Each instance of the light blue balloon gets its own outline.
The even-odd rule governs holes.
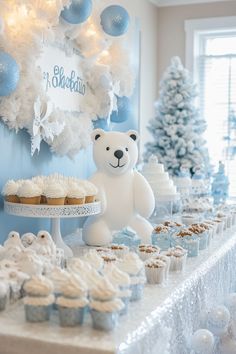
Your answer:
[[[3,51],[0,51],[0,96],[7,96],[11,94],[16,88],[19,80],[19,66],[11,55]]]
[[[113,111],[111,115],[111,122],[117,123],[121,123],[126,121],[130,118],[131,112],[132,109],[130,99],[125,96],[121,97],[117,97],[117,111]]]
[[[98,129],[99,128],[104,130],[105,131],[109,131],[110,129],[108,124],[108,120],[105,118],[98,118],[97,120],[93,121],[93,123],[94,129]]]
[[[100,18],[101,18],[101,25],[105,33],[112,36],[120,36],[126,33],[128,29],[130,20],[129,14],[124,7],[117,5],[112,5],[107,7],[102,11]]]
[[[72,0],[72,1],[69,7],[64,7],[64,8],[61,13],[61,17],[67,22],[71,24],[79,24],[85,22],[91,14],[92,10],[92,0]]]

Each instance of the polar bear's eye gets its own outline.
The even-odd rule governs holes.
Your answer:
[[[109,151],[111,149],[108,147],[106,147],[106,150]]]
[[[128,151],[128,148],[125,148],[126,151]]]

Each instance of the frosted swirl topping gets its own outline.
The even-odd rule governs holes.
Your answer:
[[[102,258],[97,252],[96,250],[90,250],[89,252],[85,254],[83,258],[87,262],[97,270],[100,270],[103,266],[104,262]]]
[[[27,180],[22,183],[18,190],[18,193],[17,193],[19,197],[31,197],[40,196],[42,193],[42,189],[37,186],[39,185],[37,185],[31,181],[29,181]]]
[[[109,312],[120,311],[124,306],[123,302],[119,299],[113,299],[115,300],[107,301],[91,301],[90,304],[90,308],[99,312]]]
[[[65,188],[61,185],[63,184],[54,181],[52,182],[47,184],[44,189],[44,195],[49,198],[63,198],[67,195],[66,194]]]
[[[70,274],[63,286],[62,292],[64,296],[69,298],[84,297],[87,293],[87,287],[85,283],[79,276],[72,274]]]
[[[85,189],[86,195],[90,196],[94,196],[97,195],[98,191],[97,187],[92,183],[88,181],[81,181],[81,186]]]
[[[80,308],[84,307],[89,303],[87,299],[85,297],[83,298],[78,298],[74,299],[60,296],[60,297],[57,298],[56,303],[60,306],[66,307],[69,308],[75,308],[80,307]]]
[[[84,198],[86,196],[86,192],[84,188],[80,186],[76,183],[74,182],[72,182],[68,184],[67,189],[67,197],[72,198]]]
[[[138,256],[138,255],[133,252],[130,252],[124,256],[123,261],[117,264],[117,265],[119,268],[121,270],[128,273],[130,275],[136,275],[140,272],[143,267],[143,263]]]
[[[125,286],[129,286],[130,284],[130,276],[126,273],[122,271],[116,266],[112,264],[107,264],[104,269],[104,273],[110,281],[114,286],[121,286],[119,287]]]
[[[34,276],[24,284],[24,289],[28,295],[37,296],[48,296],[53,290],[53,285],[51,281],[43,276]]]
[[[45,180],[45,177],[43,176],[36,176],[32,178],[32,182],[39,186],[42,190],[43,189]]]
[[[17,195],[18,190],[19,186],[19,185],[16,181],[12,180],[9,180],[5,185],[3,188],[2,193],[5,196],[13,195]]]
[[[104,301],[113,299],[117,294],[117,290],[108,279],[109,278],[103,277],[96,285],[95,287],[91,289],[90,293],[92,298],[98,300]]]
[[[53,268],[49,275],[50,280],[53,282],[55,292],[61,292],[62,289],[64,284],[70,276],[70,274],[66,271],[58,267],[54,267],[56,268]]]

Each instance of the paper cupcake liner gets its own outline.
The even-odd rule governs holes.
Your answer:
[[[47,204],[50,205],[64,205],[65,201],[65,198],[48,198],[47,196]]]
[[[114,329],[118,322],[119,313],[117,312],[100,312],[92,309],[91,312],[91,314],[93,322],[93,327],[96,329],[106,331],[110,331]]]
[[[59,314],[60,325],[63,327],[73,327],[78,325],[82,325],[84,320],[85,311],[85,307],[81,308],[69,308],[62,306],[58,306]]]
[[[71,205],[81,205],[85,203],[85,197],[79,198],[72,198],[66,197],[66,204]]]
[[[184,271],[186,266],[187,254],[187,253],[182,256],[180,257],[171,256],[171,258],[170,256],[171,260],[170,271]]]
[[[145,266],[145,269],[147,281],[150,284],[160,284],[164,282],[165,278],[165,268],[167,267],[157,268],[152,268]]]
[[[150,253],[144,252],[140,252],[138,249],[138,252],[137,252],[139,256],[142,261],[146,261],[148,259],[152,257],[154,257],[160,253],[158,252],[159,251]]]
[[[8,202],[15,203],[20,203],[20,200],[18,196],[16,195],[7,195],[9,196],[5,196],[5,200]]]
[[[36,205],[40,204],[41,196],[37,196],[33,197],[20,197],[20,203],[25,204],[30,204],[35,205],[36,203]]]
[[[31,322],[42,322],[47,321],[50,319],[51,305],[45,306],[35,306],[26,304],[24,305],[25,311],[25,313],[26,321]]]
[[[95,196],[86,196],[85,199],[85,203],[93,203],[95,200]]]

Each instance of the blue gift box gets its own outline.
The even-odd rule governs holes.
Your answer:
[[[195,235],[193,236],[175,237],[175,241],[176,245],[179,245],[188,251],[188,257],[195,257],[199,255],[199,237]]]
[[[126,228],[122,230],[113,235],[113,243],[118,244],[122,244],[127,246],[131,249],[136,249],[141,243],[141,241],[135,231],[130,228]]]

